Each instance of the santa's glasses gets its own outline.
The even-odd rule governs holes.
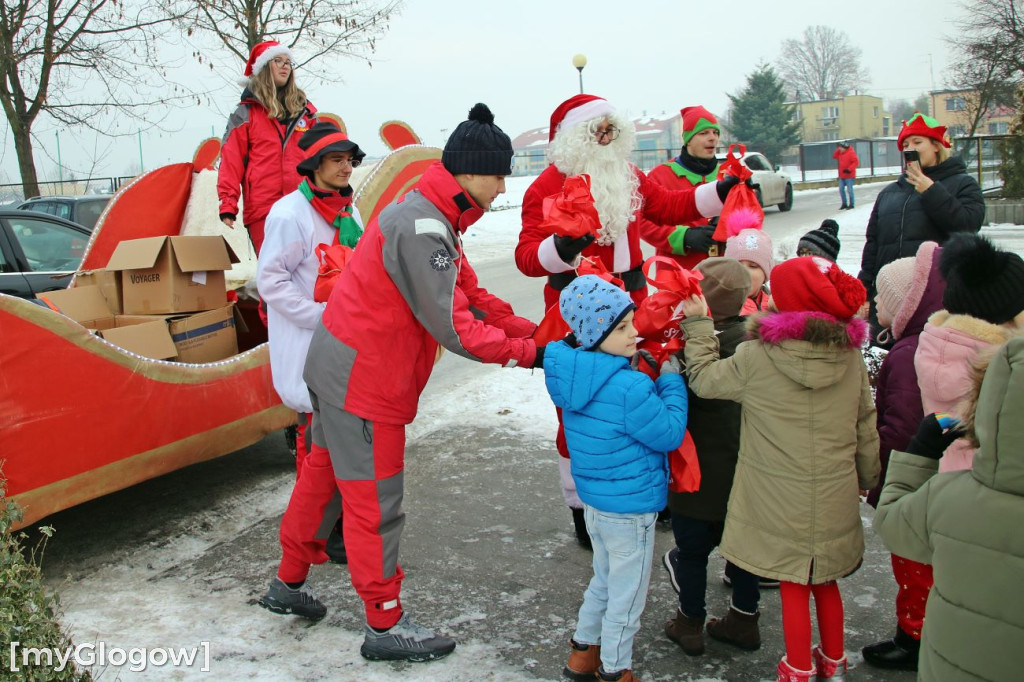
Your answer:
[[[594,134],[598,142],[600,142],[604,140],[613,141],[618,138],[620,131],[617,127],[610,125],[607,127],[595,130]]]

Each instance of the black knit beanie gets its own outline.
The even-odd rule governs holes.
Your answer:
[[[478,103],[469,111],[468,120],[461,122],[448,139],[442,154],[442,163],[451,174],[511,175],[513,152],[510,137],[494,124],[494,116],[485,104]]]
[[[969,315],[997,325],[1011,321],[1024,310],[1024,260],[1017,254],[997,248],[987,239],[975,233],[954,233],[944,245],[940,256],[939,268],[947,283],[943,296],[943,304],[948,313]]]
[[[839,227],[835,220],[825,219],[819,228],[810,231],[803,235],[798,244],[798,253],[805,249],[810,252],[808,255],[823,257],[833,262],[837,260],[840,249],[840,241],[838,237]]]

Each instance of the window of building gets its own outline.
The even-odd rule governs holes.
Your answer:
[[[879,115],[879,107],[874,105],[873,110],[873,117],[878,119]]]
[[[1008,134],[1009,130],[1009,122],[993,122],[988,124],[988,130],[989,134]]]
[[[950,97],[946,99],[946,111],[962,111],[966,109],[966,100],[962,97]]]
[[[962,125],[953,125],[948,127],[949,136],[956,137],[961,137],[966,135],[966,127]]]

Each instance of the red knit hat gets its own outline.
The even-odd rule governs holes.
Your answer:
[[[790,259],[774,267],[770,275],[772,297],[775,307],[781,312],[812,311],[822,312],[843,319],[853,317],[867,300],[866,288],[858,279],[846,273],[837,265],[821,257],[809,256]]]
[[[687,144],[694,135],[706,129],[712,128],[721,131],[717,118],[709,111],[702,106],[692,106],[681,109],[683,140],[684,145]]]
[[[948,148],[952,147],[947,136],[947,127],[939,124],[937,120],[916,111],[909,122],[904,119],[902,128],[898,136],[898,148],[902,149],[905,138],[915,135],[933,139]]]
[[[241,84],[247,84],[249,79],[259,74],[262,69],[273,59],[278,56],[284,55],[289,57],[294,62],[294,58],[289,48],[276,41],[271,40],[259,43],[252,48],[251,52],[244,71],[244,78]]]
[[[549,137],[549,142],[553,141],[556,133],[562,126],[568,128],[576,124],[616,113],[616,109],[603,98],[587,94],[578,94],[563,102],[555,109],[550,118]]]

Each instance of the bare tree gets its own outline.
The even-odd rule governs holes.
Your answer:
[[[0,12],[0,101],[12,131],[25,197],[39,194],[33,147],[33,126],[43,114],[62,126],[88,128],[107,133],[117,118],[143,120],[166,114],[166,107],[194,96],[168,81],[156,54],[165,25],[174,19],[163,12],[155,14],[152,3],[109,0],[6,0]],[[158,96],[144,97],[150,86],[161,89]]]
[[[967,159],[971,156],[973,138],[979,133],[984,122],[997,107],[1013,106],[1016,89],[1024,82],[1024,0],[969,0],[963,3],[964,17],[958,22],[956,35],[949,40],[955,57],[947,78],[953,87],[964,91],[963,108],[960,118],[967,133],[957,139],[959,152]]]
[[[909,120],[916,111],[930,116],[929,106],[930,99],[927,93],[923,93],[911,102],[906,99],[896,99],[889,101],[886,108],[891,113],[893,122],[898,125],[900,121]]]
[[[861,49],[852,45],[846,33],[827,26],[815,25],[806,28],[800,40],[790,39],[783,41],[781,53],[775,63],[786,85],[787,91],[800,99],[811,97],[819,100],[835,98],[850,90],[862,89],[868,80],[868,73],[861,65]]]
[[[297,47],[299,65],[306,73],[329,82],[339,82],[341,72],[331,60],[336,57],[353,58],[371,63],[377,39],[388,30],[388,20],[400,10],[402,0],[306,0],[299,2],[292,0],[194,0],[188,3],[195,8],[185,21],[186,34],[200,40],[209,35],[244,64],[252,48],[261,41],[272,39],[290,47]],[[202,51],[197,49],[197,56],[202,60]]]

